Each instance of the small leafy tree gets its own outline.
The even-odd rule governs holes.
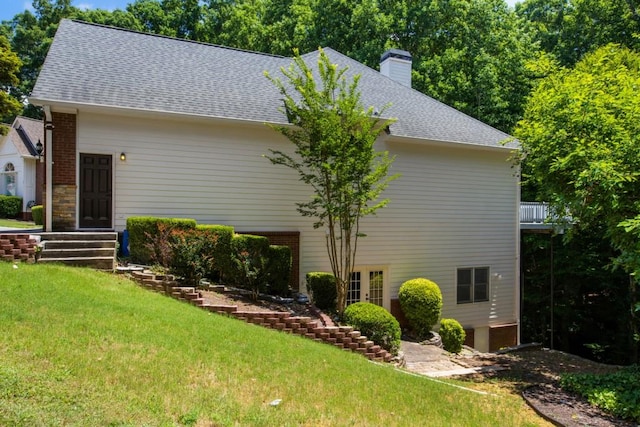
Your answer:
[[[388,203],[387,199],[377,200],[394,176],[387,176],[393,160],[386,151],[375,151],[374,145],[379,136],[393,121],[376,117],[373,107],[366,109],[362,105],[358,88],[359,76],[355,76],[349,84],[345,74],[348,68],[338,69],[337,65],[331,63],[325,52],[320,50],[317,66],[320,83],[316,83],[314,72],[296,52],[291,67],[280,70],[286,78],[286,83],[265,73],[284,97],[284,112],[293,126],[271,126],[290,140],[295,145],[295,156],[276,150],[271,150],[271,155],[266,157],[274,164],[286,166],[298,172],[300,180],[311,187],[314,193],[310,201],[297,203],[297,210],[302,216],[315,218],[314,228],[327,227],[326,245],[333,274],[336,278],[337,300],[337,309],[340,314],[344,311],[348,285],[355,262],[360,219],[377,211]]]

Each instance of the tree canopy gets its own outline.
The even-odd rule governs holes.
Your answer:
[[[22,108],[22,104],[16,98],[11,96],[10,92],[13,87],[17,86],[19,82],[18,77],[21,62],[16,54],[11,50],[9,42],[6,37],[0,35],[0,135],[7,133],[5,127],[1,125],[4,120],[19,113]]]
[[[557,212],[569,212],[575,228],[582,230],[601,230],[600,238],[608,240],[617,253],[614,263],[630,274],[629,296],[632,306],[630,311],[636,337],[638,329],[636,312],[640,311],[636,286],[640,273],[640,164],[640,100],[637,93],[640,86],[640,54],[612,43],[586,55],[573,69],[560,68],[540,82],[532,94],[525,113],[525,119],[518,124],[515,134],[522,142],[528,168],[539,192],[541,199],[550,201]]]

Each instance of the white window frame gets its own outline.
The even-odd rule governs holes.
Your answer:
[[[5,195],[14,196],[18,196],[17,188],[17,184],[18,172],[12,162],[7,162],[3,167],[0,173],[0,194]],[[13,191],[13,195],[9,190],[7,181],[8,177],[12,177]]]
[[[460,267],[456,269],[456,300],[457,304],[466,304],[481,303],[489,301],[491,282],[490,266],[477,266],[475,267]],[[470,299],[460,300],[460,289],[461,285],[460,280],[460,271],[470,271],[470,283],[464,283],[463,286],[469,286],[469,291]],[[478,270],[486,270],[486,283],[477,283],[476,272]],[[476,288],[482,285],[486,285],[485,298],[482,299],[476,298]]]

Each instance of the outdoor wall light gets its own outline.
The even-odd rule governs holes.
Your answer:
[[[126,161],[126,154],[125,152],[121,152],[120,156],[120,160],[122,161]]]
[[[44,152],[44,147],[42,143],[39,138],[37,143],[35,148],[36,148],[37,155],[39,160],[42,160],[42,156]]]

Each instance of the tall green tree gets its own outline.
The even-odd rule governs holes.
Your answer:
[[[572,66],[587,53],[607,44],[616,43],[637,50],[640,46],[640,2],[636,0],[526,0],[516,6],[516,13],[526,21],[528,30],[536,40],[540,42],[542,49],[554,55],[562,65]]]
[[[326,238],[327,250],[333,274],[336,278],[337,308],[340,314],[344,311],[348,286],[355,263],[360,221],[362,217],[373,214],[388,203],[387,199],[378,199],[391,180],[397,177],[387,175],[393,160],[386,151],[376,151],[374,146],[378,137],[394,121],[376,118],[373,107],[363,108],[358,87],[359,76],[355,76],[350,83],[345,76],[346,68],[339,69],[324,52],[320,51],[317,70],[321,81],[316,82],[313,71],[297,53],[290,68],[281,70],[286,81],[267,75],[284,97],[284,112],[292,126],[272,126],[289,139],[295,147],[295,155],[273,149],[267,158],[274,164],[286,166],[297,172],[301,181],[313,189],[311,200],[297,203],[297,210],[302,216],[314,218],[314,228],[326,228]]]
[[[640,84],[640,54],[618,45],[607,45],[587,55],[572,69],[561,68],[540,82],[532,94],[526,109],[524,120],[519,123],[515,134],[521,141],[531,175],[542,198],[551,202],[558,212],[569,212],[577,229],[602,228],[604,236],[619,253],[614,263],[630,274],[629,293],[632,304],[630,311],[634,325],[634,336],[638,339],[637,299],[637,282],[640,277],[640,246],[635,220],[640,218],[640,97],[636,94]]]
[[[410,52],[413,57],[413,81],[416,89],[506,132],[510,132],[522,115],[525,98],[531,88],[527,63],[536,56],[537,46],[524,30],[516,16],[503,0],[427,0],[410,0],[401,2],[388,2],[387,9],[396,19],[395,31],[392,37],[398,47]]]
[[[17,86],[18,82],[18,74],[21,66],[21,62],[16,54],[11,50],[9,42],[6,37],[0,35],[0,135],[6,134],[7,128],[1,124],[6,120],[8,122],[21,111],[22,105],[16,98],[9,95],[12,88]]]

